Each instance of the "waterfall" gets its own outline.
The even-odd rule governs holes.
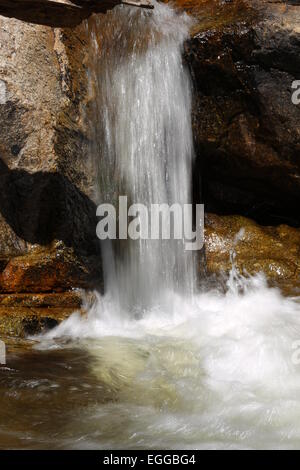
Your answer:
[[[18,408],[23,389],[25,396],[24,406],[28,405],[28,388],[39,404],[43,395],[48,402],[55,392],[53,428],[40,441],[44,446],[52,435],[57,448],[116,449],[233,449],[298,448],[300,439],[299,367],[300,361],[300,296],[285,298],[277,288],[270,288],[264,275],[244,276],[238,272],[231,252],[232,270],[226,285],[218,280],[195,293],[195,252],[185,252],[183,240],[106,241],[102,248],[105,273],[106,294],[88,307],[87,316],[77,312],[40,338],[37,347],[50,355],[65,351],[67,363],[65,367],[54,357],[59,366],[59,376],[64,375],[62,401],[58,400],[59,385],[48,378],[37,386],[37,381],[23,380],[18,387]],[[93,43],[89,68],[91,92],[94,96],[90,125],[94,133],[92,153],[97,169],[95,190],[97,203],[117,203],[119,195],[127,195],[129,203],[141,203],[148,207],[153,203],[188,203],[191,199],[191,172],[193,153],[191,126],[191,82],[182,60],[182,49],[191,21],[168,6],[156,3],[152,12],[122,6],[89,22],[88,31]],[[45,415],[43,405],[30,439],[33,443]],[[56,432],[58,411],[64,417],[61,435]],[[71,415],[64,402],[65,398],[75,413],[68,427],[64,427]],[[78,367],[70,354],[79,353],[82,357]],[[16,383],[19,367],[15,367],[11,380]],[[47,372],[54,362],[44,358]],[[245,235],[241,230],[236,236],[236,240]],[[47,382],[52,391],[46,396]],[[75,386],[69,386],[75,373]]]
[[[72,442],[73,447],[122,449],[189,449],[298,448],[300,438],[299,372],[300,356],[300,298],[285,298],[278,289],[269,287],[263,274],[244,276],[237,272],[231,252],[232,269],[225,288],[223,282],[215,282],[193,294],[195,283],[195,252],[185,252],[183,240],[119,240],[105,243],[102,250],[104,260],[106,293],[88,308],[88,315],[75,314],[41,337],[39,348],[51,351],[81,347],[88,355],[87,367],[93,379],[91,388],[79,389],[80,407],[70,427],[76,438]],[[93,64],[89,67],[91,89],[94,93],[91,127],[95,132],[92,153],[97,164],[96,200],[116,204],[119,195],[127,195],[129,203],[188,203],[191,199],[191,172],[193,153],[191,126],[191,86],[188,73],[182,62],[182,47],[188,32],[189,20],[165,5],[155,4],[154,12],[141,11],[133,8],[118,7],[106,16],[95,18],[91,31]],[[78,381],[88,388],[87,371],[83,367]],[[92,393],[89,406],[82,410],[82,401]],[[70,446],[69,432],[64,432],[66,446]],[[243,237],[242,231],[235,238]],[[73,362],[70,374],[74,374]]]
[[[150,208],[151,204],[191,204],[191,173],[193,154],[193,144],[191,122],[191,84],[189,75],[182,58],[184,40],[188,37],[191,20],[186,14],[179,14],[169,6],[155,2],[155,9],[151,11],[122,6],[117,7],[106,15],[97,17],[92,28],[93,46],[92,52],[93,62],[91,77],[95,95],[93,119],[95,128],[95,144],[93,154],[97,161],[97,201],[111,203],[118,207],[118,196],[127,195],[129,204],[138,203]],[[102,250],[104,263],[106,289],[113,298],[117,299],[121,308],[136,315],[155,304],[172,307],[173,292],[180,292],[188,297],[192,295],[195,283],[195,267],[194,254],[185,250],[184,240],[123,240],[105,243]]]

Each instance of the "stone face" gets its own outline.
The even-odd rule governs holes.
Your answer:
[[[300,276],[300,229],[293,228],[286,225],[282,225],[274,227],[264,227],[257,224],[253,221],[241,216],[220,216],[213,214],[207,214],[205,224],[205,244],[207,267],[209,273],[229,272],[232,266],[230,258],[230,254],[233,250],[236,254],[235,263],[241,274],[245,270],[250,274],[254,274],[259,272],[263,272],[267,275],[268,279],[276,281],[287,280],[299,282]],[[236,236],[240,233],[239,237]]]
[[[190,1],[178,0],[178,4],[194,15],[196,20],[192,30],[192,38],[186,43],[185,56],[192,73],[194,85],[194,100],[193,123],[197,156],[195,173],[202,176],[202,197],[208,210],[222,214],[239,213],[254,218],[261,223],[274,225],[281,223],[300,226],[300,205],[300,106],[292,103],[292,82],[299,80],[300,60],[300,2],[284,1],[269,2],[265,1],[235,0],[228,2],[216,0],[196,0]]]
[[[145,8],[153,8],[151,4],[150,0],[119,0],[0,0],[0,15],[16,18],[27,22],[57,27],[74,27],[80,24],[83,20],[88,18],[93,13],[104,13],[109,10],[122,3],[126,3]]]
[[[12,307],[0,307],[0,336],[7,335],[22,337],[39,333],[44,332],[58,325],[58,323],[66,319],[74,312],[74,308],[44,308]]]
[[[95,286],[95,278],[98,266],[94,267],[95,273],[91,270],[92,262],[85,258],[79,258],[73,251],[62,246],[61,248],[54,247],[52,250],[45,250],[37,249],[23,256],[13,257],[4,267],[0,275],[0,292],[38,292],[60,292],[77,287],[86,288],[101,287],[100,282]]]
[[[17,306],[20,307],[43,308],[67,308],[76,309],[81,307],[82,303],[82,296],[80,291],[69,291],[71,292],[57,293],[49,293],[51,294],[43,293],[44,294],[39,293],[35,294],[31,293],[27,293],[0,294],[0,307],[13,307]]]
[[[36,0],[0,0],[0,15],[16,18],[28,22],[47,25],[55,27],[74,27],[87,18],[94,12],[99,12],[104,13],[122,2],[119,0]]]
[[[25,23],[18,20],[0,17],[0,188],[0,292],[63,292],[75,287],[86,287],[101,286],[102,273],[99,242],[96,236],[96,205],[93,199],[94,166],[91,157],[91,136],[87,112],[91,98],[89,91],[87,68],[89,38],[85,23],[72,31]]]

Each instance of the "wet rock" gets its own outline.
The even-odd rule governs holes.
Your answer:
[[[207,268],[209,273],[229,272],[232,266],[230,255],[234,251],[236,255],[235,259],[235,263],[238,269],[242,274],[244,270],[250,274],[254,274],[261,271],[265,273],[269,280],[278,281],[287,280],[291,281],[293,285],[297,284],[300,285],[300,230],[286,225],[282,225],[274,227],[261,226],[251,220],[241,216],[220,216],[213,214],[207,214],[205,222],[205,244]]]
[[[28,335],[33,335],[38,333],[45,332],[58,325],[58,323],[69,317],[75,310],[71,308],[45,308],[1,307],[0,305],[0,333],[1,337],[6,336],[13,336],[24,337]]]
[[[0,274],[0,292],[31,292],[62,292],[73,287],[92,288],[98,271],[98,261],[96,261],[94,268],[95,272],[92,271],[92,262],[75,255],[73,250],[64,248],[64,246],[60,249],[56,246],[51,250],[36,249],[29,253],[23,256],[18,256],[10,259],[3,270]]]
[[[137,7],[148,8],[153,8],[149,0],[63,0],[0,0],[0,15],[16,18],[27,22],[57,27],[74,27],[80,24],[83,20],[88,18],[94,13],[105,13],[109,10],[122,3],[128,4],[132,4]]]
[[[81,308],[82,304],[82,296],[80,291],[67,291],[69,292],[55,293],[26,293],[0,294],[0,307],[23,307],[46,308],[67,308],[76,309]]]
[[[191,34],[192,38],[186,43],[185,56],[192,73],[194,85],[194,99],[193,124],[197,154],[195,174],[201,174],[202,186],[197,189],[198,199],[201,192],[208,211],[224,214],[239,213],[253,218],[263,225],[285,223],[296,226],[300,225],[299,205],[300,201],[300,132],[299,128],[300,106],[292,103],[292,82],[299,80],[300,60],[300,2],[276,1],[233,0],[229,2],[218,0],[176,1],[196,18]]]

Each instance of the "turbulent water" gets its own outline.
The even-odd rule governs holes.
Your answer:
[[[300,304],[298,298],[283,297],[279,290],[269,288],[263,275],[244,277],[238,274],[234,266],[226,283],[204,284],[198,293],[191,289],[195,284],[193,260],[183,255],[181,244],[126,243],[105,246],[106,294],[98,297],[85,318],[76,313],[58,327],[42,337],[33,339],[34,349],[8,354],[8,365],[0,373],[0,443],[2,447],[127,449],[292,448],[300,448],[300,353]],[[94,25],[93,35],[95,60],[91,76],[96,84],[95,117],[95,151],[99,158],[100,171],[97,186],[99,199],[115,197],[122,193],[139,202],[184,201],[190,198],[191,163],[193,155],[190,116],[191,89],[188,75],[182,64],[182,47],[189,23],[185,16],[179,16],[168,6],[156,5],[155,12],[141,12],[131,8],[119,7]]]
[[[238,277],[234,272],[227,284],[226,292],[220,288],[211,289],[196,296],[195,302],[191,303],[178,296],[175,300],[176,307],[172,316],[166,311],[154,310],[139,320],[128,318],[118,321],[114,314],[114,303],[102,298],[101,316],[97,304],[87,320],[75,316],[35,343],[34,350],[8,353],[8,370],[0,370],[0,442],[2,448],[82,448],[105,449],[159,449],[300,448],[300,404],[299,400],[300,378],[299,352],[300,326],[300,305],[296,298],[284,298],[278,289],[270,289],[261,274],[249,279]]]
[[[155,11],[124,7],[117,8],[95,23],[93,31],[93,64],[91,72],[96,98],[92,125],[96,126],[95,139],[98,145],[93,157],[97,160],[99,171],[97,190],[99,202],[108,201],[118,207],[117,198],[124,195],[128,196],[128,204],[139,203],[150,209],[151,204],[191,204],[193,144],[191,125],[191,85],[189,75],[182,61],[183,44],[188,35],[191,19],[186,15],[178,14],[168,6],[155,3]],[[103,247],[106,288],[119,303],[123,315],[130,311],[138,314],[143,309],[158,303],[171,303],[171,296],[167,292],[179,291],[191,296],[195,284],[194,255],[184,249],[184,240],[146,240],[122,241]]]

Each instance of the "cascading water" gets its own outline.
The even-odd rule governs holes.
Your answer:
[[[155,3],[155,10],[151,12],[133,8],[119,7],[95,22],[93,81],[97,85],[96,95],[95,120],[97,127],[95,137],[99,144],[94,156],[98,161],[99,174],[98,183],[98,201],[113,203],[118,209],[118,196],[127,195],[129,204],[143,204],[150,212],[151,204],[191,204],[191,172],[193,153],[193,143],[191,127],[191,87],[189,75],[183,64],[182,55],[183,42],[187,38],[191,19],[186,15],[179,15],[168,6]],[[107,243],[103,250],[107,289],[114,299],[118,299],[122,310],[140,313],[143,309],[158,305],[162,302],[171,306],[173,291],[182,292],[186,295],[192,294],[195,282],[194,257],[191,252],[185,251],[184,240],[144,240],[114,242],[111,250]]]
[[[300,312],[299,298],[284,298],[278,289],[269,288],[262,274],[245,278],[234,268],[227,282],[227,291],[217,285],[191,296],[191,289],[195,284],[193,256],[184,254],[182,242],[125,241],[104,247],[107,293],[94,304],[86,318],[76,314],[42,337],[38,347],[50,355],[62,351],[66,354],[80,345],[85,351],[83,372],[77,371],[81,379],[70,391],[70,407],[74,408],[73,394],[78,394],[79,405],[75,415],[66,414],[63,430],[51,444],[59,447],[144,449],[155,448],[298,448],[300,440],[299,370]],[[119,7],[105,17],[96,20],[92,33],[94,46],[94,65],[90,71],[95,88],[94,130],[95,135],[93,152],[99,165],[97,189],[99,202],[114,202],[119,194],[128,196],[131,202],[140,202],[148,205],[154,202],[190,202],[191,163],[193,155],[190,115],[191,93],[189,79],[181,60],[182,46],[188,30],[188,20],[167,6],[156,4],[154,13]],[[38,412],[34,419],[40,429],[41,418]],[[82,394],[90,403],[82,409]],[[55,382],[48,387],[60,386]],[[56,420],[52,424],[57,432]],[[41,439],[43,447],[47,437]]]

